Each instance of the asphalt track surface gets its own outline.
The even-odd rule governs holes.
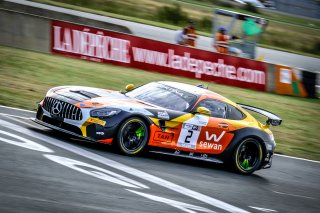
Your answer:
[[[0,212],[55,212],[135,212],[139,213],[148,212],[291,212],[320,212],[320,193],[319,162],[296,159],[280,156],[275,156],[272,168],[258,171],[250,176],[244,176],[232,173],[223,168],[227,167],[211,163],[153,154],[148,154],[138,157],[129,157],[115,153],[111,147],[103,144],[96,144],[75,140],[59,133],[33,123],[29,118],[34,117],[35,113],[0,106]]]
[[[68,14],[74,15],[85,18],[97,20],[104,22],[116,24],[128,27],[132,31],[134,35],[155,40],[158,40],[170,43],[174,43],[174,39],[176,34],[176,31],[153,26],[132,22],[114,18],[73,10],[39,3],[22,0],[6,0],[8,1],[15,2],[21,4],[27,5],[38,8],[42,8]],[[297,68],[320,73],[319,63],[320,65],[320,59],[286,52],[258,47],[257,50],[257,56],[262,56],[264,60],[271,63],[288,65]],[[212,46],[213,42],[212,38],[207,37],[203,36],[199,36],[197,48],[209,51],[214,51]]]

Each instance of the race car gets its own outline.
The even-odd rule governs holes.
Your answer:
[[[269,129],[270,125],[276,126],[281,124],[282,120],[276,115],[263,109],[241,104],[237,104],[224,97],[201,86],[195,86],[178,82],[160,81],[148,83],[135,88],[132,84],[127,85],[126,90],[122,92],[96,88],[77,86],[61,86],[50,89],[43,100],[39,103],[35,122],[50,128],[90,141],[116,145],[119,151],[126,155],[136,155],[144,151],[184,157],[220,163],[225,163],[241,174],[250,174],[258,169],[271,167],[273,154],[276,144],[272,133]],[[262,114],[267,117],[266,123],[262,124],[251,115],[247,110]]]

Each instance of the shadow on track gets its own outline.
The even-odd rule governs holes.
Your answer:
[[[148,152],[145,152],[140,155],[136,156],[127,156],[119,153],[117,149],[114,146],[97,142],[97,143],[92,142],[82,139],[75,138],[67,134],[54,130],[49,129],[45,130],[32,127],[28,127],[28,129],[53,138],[59,140],[87,149],[99,152],[105,152],[111,153],[124,158],[135,158],[138,162],[142,161],[151,160],[155,162],[164,162],[169,163],[174,165],[171,167],[184,167],[189,170],[193,170],[195,171],[200,168],[204,170],[203,172],[209,175],[221,176],[232,179],[242,179],[246,181],[251,181],[257,183],[263,184],[267,184],[270,182],[268,180],[258,174],[253,173],[252,175],[242,175],[232,172],[230,168],[227,164],[221,164],[194,159],[190,159],[177,156],[173,156],[167,155]]]

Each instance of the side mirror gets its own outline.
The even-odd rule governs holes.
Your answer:
[[[204,107],[198,107],[196,111],[196,113],[198,113],[204,115],[211,116],[211,112],[208,108]]]
[[[128,92],[134,89],[135,88],[134,84],[128,84],[127,86],[126,84],[125,90]]]

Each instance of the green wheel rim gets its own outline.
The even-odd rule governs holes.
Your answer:
[[[121,138],[120,136],[121,147],[129,153],[133,154],[139,152],[143,147],[147,139],[147,135],[146,134],[147,130],[147,126],[144,123],[144,122],[139,119],[133,119],[124,124],[121,130]]]
[[[250,167],[251,169],[250,164],[248,159],[244,159],[242,163],[241,164],[242,168],[246,169],[250,169]]]
[[[251,172],[253,168],[256,168],[259,163],[260,163],[262,155],[262,150],[260,144],[256,140],[250,139],[242,142],[238,148],[236,158],[237,164],[239,168],[240,169],[245,172]]]

